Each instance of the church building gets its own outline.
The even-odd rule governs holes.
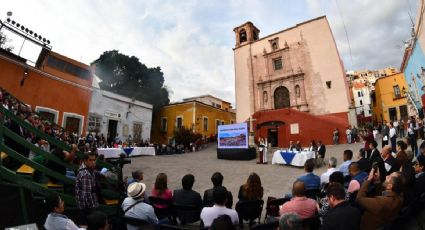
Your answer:
[[[339,131],[341,143],[345,138],[345,131],[349,124],[349,109],[351,101],[344,69],[333,35],[326,17],[322,16],[272,34],[259,38],[260,31],[252,22],[247,22],[240,26],[234,28],[236,41],[234,52],[237,122],[247,121],[251,116],[255,119],[253,129],[257,138],[260,136],[268,138],[272,145],[283,147],[287,146],[290,140],[296,141],[300,140],[303,146],[308,146],[310,141],[320,139],[329,145],[332,141],[332,134],[336,127]]]

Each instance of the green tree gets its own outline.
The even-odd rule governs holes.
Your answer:
[[[180,128],[175,130],[174,133],[174,137],[177,144],[182,144],[186,147],[189,147],[190,143],[195,143],[197,140],[202,138],[202,135],[198,133],[193,132],[192,130],[183,126],[183,127]]]
[[[169,93],[167,89],[164,85],[164,75],[160,67],[147,68],[147,66],[140,62],[138,58],[134,56],[129,56],[120,53],[116,50],[104,52],[99,58],[92,63],[95,65],[95,73],[102,81],[99,88],[109,91],[142,101],[153,105],[155,114],[162,106],[169,104]]]

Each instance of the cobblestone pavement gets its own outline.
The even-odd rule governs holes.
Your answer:
[[[257,159],[248,161],[242,161],[220,160],[216,157],[216,144],[210,144],[206,148],[200,151],[183,154],[152,156],[144,156],[132,159],[132,163],[124,167],[124,176],[131,177],[131,170],[140,169],[144,172],[144,182],[147,186],[147,191],[151,191],[157,174],[163,172],[167,174],[168,178],[168,187],[173,190],[181,188],[181,179],[185,174],[192,173],[195,177],[195,183],[193,189],[202,195],[205,190],[211,188],[212,184],[210,179],[212,174],[217,171],[221,172],[224,177],[224,181],[223,185],[237,197],[239,186],[245,183],[250,173],[255,172],[260,176],[264,190],[264,200],[269,196],[280,197],[287,193],[290,193],[292,185],[296,178],[304,173],[304,169],[291,166],[271,165],[272,152],[268,153],[269,164],[263,165],[256,164]],[[363,147],[363,143],[356,143],[352,144],[343,144],[332,146],[327,146],[327,150],[325,160],[332,156],[336,157],[338,161],[338,166],[342,161],[342,157],[344,149],[351,149],[356,157],[359,148]],[[322,167],[314,170],[314,174],[320,175],[327,170],[323,165]],[[238,200],[236,197],[234,203]]]

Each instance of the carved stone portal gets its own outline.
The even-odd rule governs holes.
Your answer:
[[[281,86],[277,88],[274,93],[274,105],[275,109],[285,108],[289,108],[290,106],[290,100],[289,91],[286,87],[282,86]]]

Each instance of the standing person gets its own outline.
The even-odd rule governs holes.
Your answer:
[[[411,146],[411,149],[413,153],[414,153],[416,157],[418,154],[417,136],[416,123],[415,119],[413,117],[409,120],[408,129],[408,140]]]
[[[352,138],[352,132],[350,128],[351,127],[347,127],[346,133],[347,141],[348,144],[351,144],[352,140],[351,142]]]
[[[351,141],[356,143],[358,140],[358,131],[356,127],[354,125],[351,130],[352,139],[353,140]]]
[[[396,143],[397,135],[395,127],[390,123],[387,124],[387,125],[389,128],[389,135],[391,146],[392,153],[396,153],[397,152],[396,147]]]
[[[418,137],[421,137],[419,138],[424,139],[424,129],[423,120],[418,117],[417,118],[417,124],[418,130],[417,128],[418,133]]]
[[[400,119],[399,126],[399,137],[404,138],[405,136],[405,123],[403,119]]]
[[[96,162],[96,156],[94,152],[85,153],[83,162],[80,167],[77,176],[75,186],[75,195],[77,206],[80,211],[82,224],[86,224],[86,218],[93,210],[99,206],[97,194],[97,189],[95,172]]]
[[[371,128],[370,126],[366,128],[367,132],[366,135],[363,135],[362,138],[364,140],[365,144],[364,143],[364,148],[367,154],[367,156],[370,156],[371,154],[372,149],[370,147],[370,143],[373,141],[375,141],[375,139],[372,132],[372,126]]]
[[[268,163],[267,160],[268,142],[267,138],[264,138],[264,143],[263,158],[263,164],[267,164]]]
[[[261,164],[265,163],[263,162],[264,156],[263,158],[264,153],[265,143],[263,138],[261,137],[260,136],[258,140],[259,142],[259,162],[258,160],[257,164]]]
[[[389,135],[389,128],[387,124],[388,124],[385,120],[383,124],[382,135],[382,147],[385,147],[383,146],[388,145]]]
[[[394,128],[397,134],[401,133],[400,132],[400,125],[398,121],[396,120],[394,120],[392,124],[392,125]]]
[[[334,145],[337,145],[339,142],[339,133],[338,128],[335,128],[333,132],[333,141]]]

